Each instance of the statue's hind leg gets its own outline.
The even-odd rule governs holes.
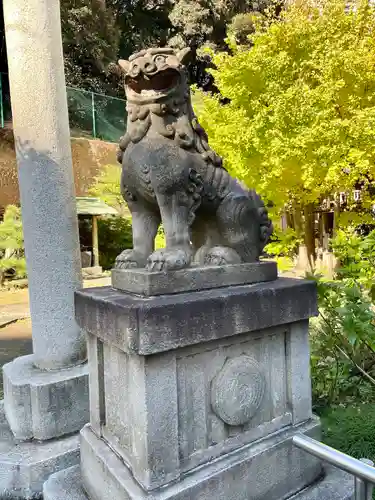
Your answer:
[[[233,195],[226,198],[219,207],[216,214],[218,228],[222,238],[222,245],[228,249],[224,250],[215,249],[211,250],[214,257],[215,253],[222,254],[222,260],[230,261],[226,263],[234,263],[235,257],[229,250],[235,251],[241,263],[258,261],[260,252],[260,235],[259,214],[258,209],[251,198],[245,195]]]
[[[210,263],[207,261],[207,257],[213,247],[221,244],[221,238],[217,226],[215,216],[204,214],[199,214],[193,224],[191,230],[191,236],[194,252],[194,263],[200,265],[206,265]]]

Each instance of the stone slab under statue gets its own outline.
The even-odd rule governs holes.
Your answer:
[[[120,64],[124,75],[128,115],[127,133],[121,140],[119,159],[122,164],[121,190],[132,214],[134,248],[118,255],[112,275],[112,286],[76,292],[76,320],[87,336],[89,361],[90,421],[81,431],[81,465],[51,476],[44,486],[44,500],[245,500],[349,500],[353,482],[347,475],[324,468],[318,460],[292,445],[292,437],[299,433],[320,438],[320,420],[312,414],[308,318],[317,314],[316,286],[312,281],[278,278],[275,263],[258,260],[273,230],[263,203],[255,191],[246,189],[223,168],[222,161],[209,146],[207,136],[194,115],[186,75],[187,50],[180,51],[164,48],[141,51]],[[154,251],[154,241],[160,222],[165,230],[166,248]]]

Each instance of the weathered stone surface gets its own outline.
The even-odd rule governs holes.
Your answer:
[[[103,274],[103,270],[101,266],[92,266],[94,267],[90,267],[82,268],[82,275],[84,279],[89,279],[95,277],[101,276]]]
[[[130,471],[104,441],[97,438],[88,425],[81,431],[81,470],[83,485],[91,500],[100,500],[108,497],[110,492],[111,500],[137,499],[168,500],[189,500],[193,499],[208,500],[279,500],[302,489],[306,485],[312,483],[322,472],[321,466],[317,460],[292,446],[291,437],[297,429],[282,430],[250,446],[244,447],[234,453],[225,455],[201,468],[196,469],[186,476],[182,475],[177,483],[147,492],[135,481]],[[298,431],[313,435],[319,432],[319,426],[314,420],[297,427]]]
[[[305,320],[291,325],[279,326],[147,356],[125,353],[112,344],[104,343],[96,336],[88,333],[88,346],[90,373],[90,423],[94,432],[108,442],[131,468],[135,478],[146,489],[157,487],[179,478],[182,474],[280,430],[312,419],[311,390],[307,368],[309,363],[308,322]],[[261,386],[257,389],[251,381],[260,374]],[[222,396],[224,391],[231,391],[229,402]],[[255,392],[255,398],[251,401],[251,392]]]
[[[20,442],[15,440],[6,419],[2,402],[0,402],[0,498],[19,499],[28,500],[41,498],[43,484],[51,474],[75,465],[79,463],[79,438],[77,434],[72,436],[44,442],[33,441],[29,442]]]
[[[262,282],[272,281],[277,279],[277,266],[275,262],[258,262],[254,263],[240,264],[205,267],[193,267],[181,270],[166,272],[149,272],[144,269],[112,269],[112,286],[117,289],[135,294],[147,296],[153,296],[167,294],[173,294],[181,292],[212,289],[236,285],[252,284]]]
[[[91,267],[92,257],[92,252],[88,251],[81,251],[81,264],[83,269],[86,268]]]
[[[43,490],[43,500],[89,500],[82,487],[81,478],[80,466],[76,465],[60,472],[54,474],[44,483]]]
[[[88,366],[84,364],[69,369],[50,372],[42,371],[33,365],[34,358],[33,354],[17,358],[3,367],[4,389],[4,402],[7,419],[16,439],[27,440],[31,439],[46,440],[77,432],[89,421]]]
[[[325,468],[325,474],[324,479],[307,488],[298,494],[290,498],[289,500],[353,500],[354,486],[354,479],[352,475],[335,468],[329,466]]]
[[[211,404],[216,415],[229,425],[234,426],[244,425],[249,422],[258,410],[261,405],[264,395],[266,382],[261,367],[254,359],[249,356],[242,355],[226,361],[223,367],[215,377],[212,382],[211,391]]]
[[[147,355],[221,338],[229,337],[247,332],[300,321],[317,314],[316,285],[311,281],[280,278],[272,282],[224,288],[156,297],[139,297],[106,287],[84,290],[76,293],[76,319],[83,329],[126,352]]]

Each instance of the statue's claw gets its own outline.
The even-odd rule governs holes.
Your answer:
[[[124,250],[116,259],[114,268],[119,269],[140,268],[144,268],[148,258],[133,250]]]
[[[146,265],[146,269],[151,272],[156,272],[182,269],[187,267],[190,265],[191,257],[191,252],[184,249],[179,248],[175,249],[162,249],[158,250],[151,254]]]

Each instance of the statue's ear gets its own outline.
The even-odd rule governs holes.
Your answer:
[[[124,60],[120,59],[118,62],[119,65],[124,72],[127,73],[130,67],[130,62],[128,60]]]
[[[192,55],[192,52],[190,48],[188,47],[187,47],[183,49],[179,51],[178,51],[176,55],[181,64],[185,65],[189,62]]]

